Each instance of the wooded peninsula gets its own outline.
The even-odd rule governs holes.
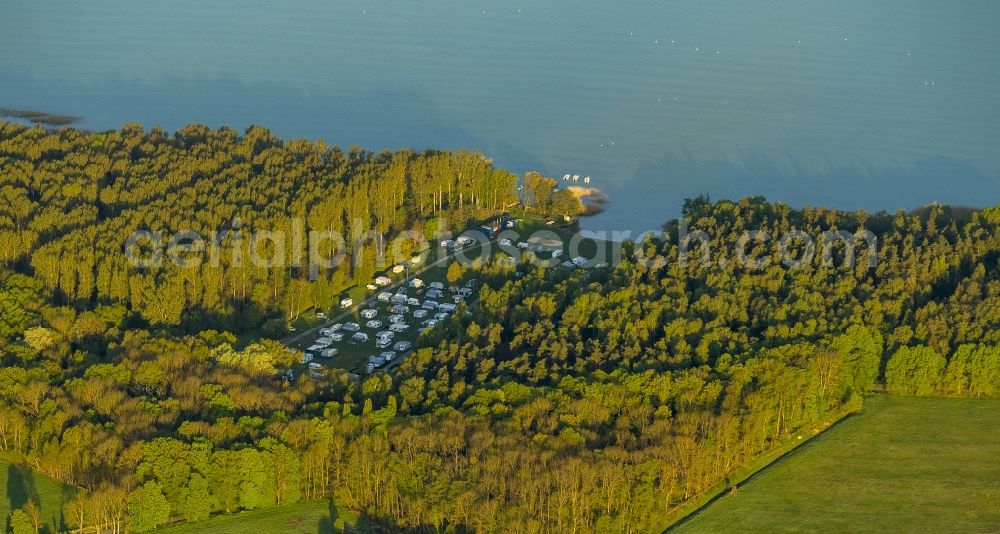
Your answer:
[[[687,227],[705,231],[713,250],[728,250],[747,230],[808,233],[866,230],[878,236],[877,263],[825,264],[819,256],[797,270],[782,265],[775,251],[750,244],[750,251],[775,259],[759,270],[725,262],[649,263],[644,257],[677,257],[681,221],[664,224],[665,239],[621,243],[622,262],[586,269],[544,269],[525,256],[512,263],[496,257],[461,274],[480,283],[477,302],[420,335],[415,352],[393,369],[359,377],[328,368],[321,378],[281,376],[300,356],[280,343],[291,321],[309,310],[328,310],[340,292],[368,283],[378,272],[375,251],[365,245],[349,252],[363,261],[313,272],[304,264],[267,269],[244,262],[186,269],[169,263],[147,269],[129,264],[123,245],[135,230],[213,233],[239,219],[246,229],[288,229],[299,219],[310,229],[338,232],[351,244],[354,220],[389,236],[408,230],[435,237],[444,218],[460,228],[500,215],[514,205],[545,220],[579,215],[580,198],[537,172],[519,178],[478,152],[344,149],[318,141],[282,140],[261,126],[237,130],[191,125],[172,133],[128,124],[114,131],[52,130],[0,121],[0,447],[3,457],[73,486],[62,507],[58,529],[145,532],[170,523],[207,521],[214,515],[326,498],[387,532],[649,532],[666,526],[666,518],[766,453],[862,407],[868,395],[1000,398],[1000,206],[969,210],[937,205],[892,213],[792,207],[757,197],[736,200],[689,199],[682,214]],[[26,525],[37,502],[14,510],[10,524]],[[403,249],[389,261],[403,261],[416,251]],[[863,253],[838,245],[837,256]]]

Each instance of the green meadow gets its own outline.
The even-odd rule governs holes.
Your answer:
[[[869,532],[882,534],[894,532],[1000,532],[1000,400],[968,399],[895,398],[880,396],[868,400],[862,413],[848,418],[744,481],[735,494],[726,493],[670,531],[683,534],[733,532]]]
[[[33,500],[39,507],[44,525],[42,531],[52,533],[62,531],[61,526],[62,503],[72,498],[73,488],[24,466],[0,460],[0,488],[3,492],[3,497],[0,501],[0,509],[5,527],[13,510],[21,507]]]

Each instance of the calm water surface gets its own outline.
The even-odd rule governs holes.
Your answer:
[[[0,17],[0,106],[82,115],[87,129],[109,129],[131,121],[174,129],[192,121],[239,128],[262,123],[281,135],[381,147],[478,147],[510,170],[587,175],[613,198],[604,214],[586,220],[588,229],[647,229],[678,213],[683,199],[705,191],[715,198],[759,194],[791,203],[889,210],[935,201],[981,205],[1000,202],[1000,1],[966,0],[955,3],[925,0],[734,0],[678,2],[412,0],[271,2],[263,2],[25,2],[6,2]]]

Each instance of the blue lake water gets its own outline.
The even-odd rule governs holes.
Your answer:
[[[873,209],[912,208],[932,201],[978,205],[1000,203],[1000,1],[966,0],[955,3],[925,0],[742,0],[653,2],[414,0],[271,2],[61,2],[9,2],[0,10],[0,106],[85,116],[84,128],[107,129],[132,121],[174,129],[190,122],[236,127],[262,123],[280,135],[370,147],[477,147],[511,170],[587,175],[612,198],[604,214],[585,220],[585,228],[644,230],[678,214],[683,199],[706,191],[714,198],[759,194],[790,203]]]

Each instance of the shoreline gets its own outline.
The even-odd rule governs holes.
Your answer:
[[[38,110],[5,108],[0,106],[0,117],[14,119],[18,119],[27,121],[33,124],[39,124],[54,127],[68,126],[80,123],[86,120],[81,116],[57,114]]]

